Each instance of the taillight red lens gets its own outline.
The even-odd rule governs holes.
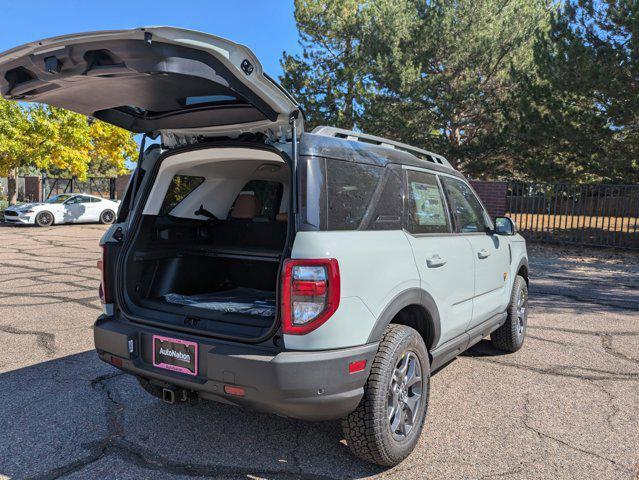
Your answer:
[[[107,304],[111,303],[110,297],[110,293],[108,287],[108,280],[106,272],[107,258],[107,249],[106,245],[102,245],[102,259],[97,261],[97,267],[100,271],[101,275],[101,282],[99,288],[99,294],[100,300],[102,304]]]
[[[305,334],[319,327],[338,309],[340,297],[340,281],[339,266],[336,259],[290,259],[285,261],[282,274],[281,307],[283,333],[300,335]]]

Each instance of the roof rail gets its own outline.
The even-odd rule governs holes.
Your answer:
[[[452,165],[443,157],[435,153],[385,138],[339,128],[327,126],[318,126],[310,133],[318,135],[340,138],[365,143],[377,145],[402,151],[409,153],[422,160],[441,165],[453,169]]]

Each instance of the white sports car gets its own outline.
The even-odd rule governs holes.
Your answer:
[[[5,222],[19,224],[34,224],[40,226],[49,226],[53,224],[97,222],[105,224],[110,224],[114,222],[118,208],[120,202],[104,199],[96,196],[85,194],[60,194],[50,198],[43,203],[34,203],[24,204],[8,207],[4,212]]]

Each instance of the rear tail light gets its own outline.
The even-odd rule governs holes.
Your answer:
[[[106,272],[107,260],[107,246],[103,244],[102,249],[102,259],[97,261],[97,267],[101,273],[101,282],[99,288],[99,294],[100,300],[102,304],[107,304],[111,303],[110,293],[108,286],[108,280]]]
[[[294,259],[289,259],[284,264],[282,276],[282,327],[283,333],[300,335],[308,333],[323,324],[336,310],[339,304],[340,296],[340,277],[337,259],[312,259],[308,260]]]

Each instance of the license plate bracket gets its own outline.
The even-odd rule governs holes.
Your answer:
[[[157,335],[153,335],[152,342],[153,362],[153,366],[159,368],[194,376],[198,375],[198,344],[195,342]]]

